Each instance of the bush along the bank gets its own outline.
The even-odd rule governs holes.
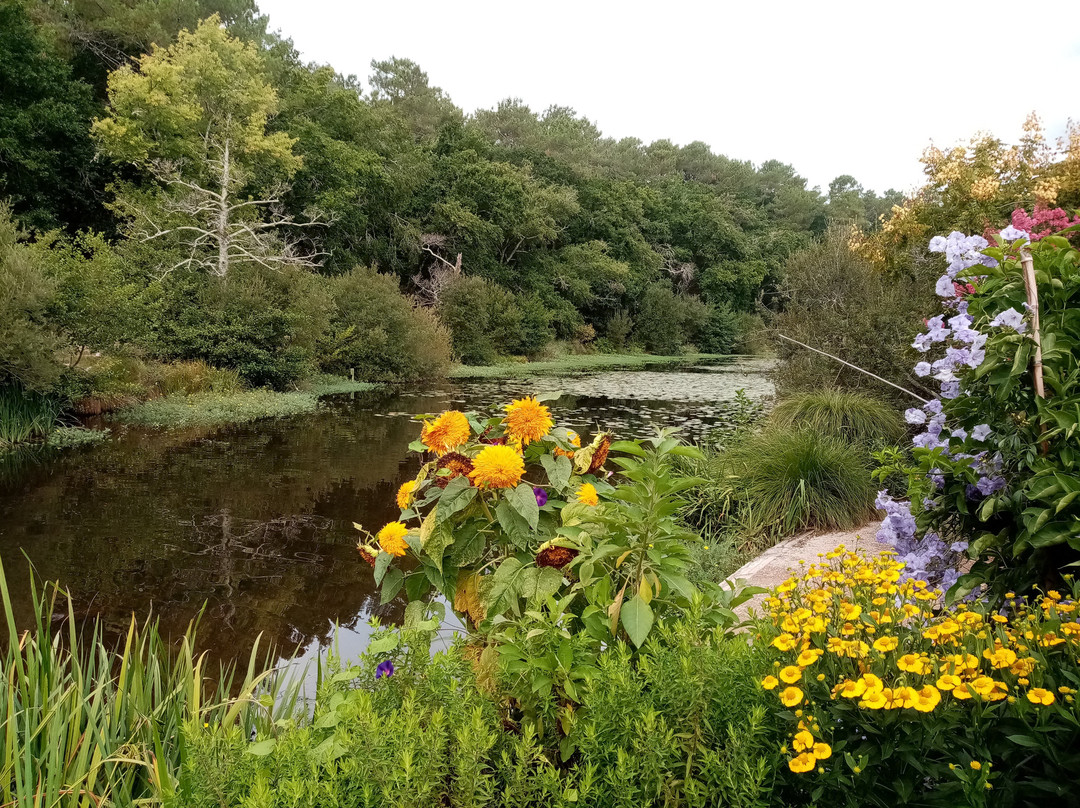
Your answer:
[[[790,428],[775,426],[741,436],[727,447],[707,451],[703,460],[686,464],[700,480],[688,495],[690,504],[684,511],[685,518],[712,540],[719,532],[729,537],[742,552],[765,549],[781,537],[806,529],[845,529],[858,526],[873,515],[874,487],[866,450],[845,440],[802,427]]]
[[[914,368],[916,374],[941,383],[940,396],[906,412],[907,421],[924,429],[913,441],[914,464],[890,461],[907,474],[907,501],[896,501],[884,494],[878,503],[889,513],[878,536],[896,543],[911,574],[941,582],[946,589],[959,580],[951,595],[956,598],[985,589],[1000,602],[1006,591],[1058,585],[1061,574],[1080,559],[1080,443],[1080,252],[1061,236],[1048,236],[1031,245],[1027,233],[1011,227],[1001,231],[993,248],[981,237],[955,233],[932,240],[930,250],[944,253],[950,264],[936,285],[946,311],[927,320],[928,330],[915,339],[914,347],[928,356]],[[961,579],[959,567],[967,558],[975,563]],[[1027,287],[1023,264],[1031,260]],[[1035,325],[1036,300],[1040,326]]]
[[[241,730],[190,728],[183,805],[193,808],[251,805],[267,808],[338,805],[426,808],[435,805],[511,808],[636,808],[678,804],[689,808],[769,806],[777,769],[782,763],[780,726],[764,706],[771,701],[752,672],[763,669],[765,650],[723,633],[693,609],[681,620],[659,622],[639,652],[618,641],[591,659],[590,685],[580,691],[578,704],[566,720],[542,730],[512,709],[516,673],[486,670],[470,646],[460,642],[432,657],[429,652],[439,616],[413,603],[403,629],[378,630],[366,654],[347,663],[333,659],[322,680],[312,718],[283,722],[251,743]],[[538,656],[557,675],[570,654],[581,655],[576,643],[553,628],[533,643],[552,649]],[[574,753],[564,758],[552,742],[569,737]]]
[[[1080,763],[1080,707],[1074,698],[1080,683],[1080,625],[1076,613],[1080,587],[1070,577],[1067,590],[1049,590],[1029,599],[1012,596],[1000,612],[983,601],[940,610],[942,590],[912,577],[902,581],[906,568],[891,552],[869,560],[839,548],[801,575],[785,581],[765,603],[769,618],[757,640],[774,652],[773,667],[760,684],[772,694],[772,710],[788,727],[782,748],[787,797],[796,804],[863,806],[1015,806],[1076,805],[1075,773]]]

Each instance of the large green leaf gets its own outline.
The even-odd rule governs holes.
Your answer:
[[[651,607],[639,595],[622,604],[620,618],[622,626],[635,646],[641,648],[653,626],[654,617]]]
[[[466,476],[460,476],[450,481],[442,493],[437,507],[439,523],[445,521],[451,516],[467,507],[475,498],[478,490],[472,486]]]
[[[517,580],[523,568],[522,564],[518,559],[511,557],[502,562],[487,582],[484,589],[483,598],[489,617],[505,610],[517,595]]]
[[[441,573],[443,569],[443,558],[445,551],[454,541],[454,535],[450,525],[437,519],[438,505],[424,520],[420,532],[420,539],[424,553]]]
[[[551,486],[560,492],[565,491],[573,471],[573,467],[568,457],[562,456],[555,457],[550,455],[543,455],[540,459]]]
[[[508,493],[506,500],[521,517],[525,519],[531,529],[535,531],[539,517],[539,509],[535,493],[532,487],[526,483],[522,483]]]
[[[404,582],[404,576],[400,569],[394,568],[390,568],[387,572],[382,582],[380,603],[385,604],[392,600],[399,592]]]
[[[563,575],[560,571],[551,567],[528,567],[522,572],[518,590],[523,597],[530,601],[542,601],[556,594],[563,584]]]
[[[502,500],[496,508],[495,515],[500,525],[515,546],[521,549],[527,549],[531,536],[530,526],[524,517],[518,513],[508,501]]]

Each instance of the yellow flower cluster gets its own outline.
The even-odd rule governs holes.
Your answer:
[[[1080,673],[1080,630],[1076,601],[1052,590],[1031,606],[1012,596],[1009,617],[962,603],[951,610],[942,607],[942,592],[919,580],[902,580],[903,564],[888,552],[870,560],[840,547],[806,570],[804,575],[785,580],[765,602],[772,630],[764,638],[778,654],[774,675],[765,676],[760,685],[767,690],[775,690],[783,707],[809,711],[824,709],[833,701],[849,700],[865,711],[908,711],[912,721],[920,713],[1004,704],[1002,708],[1022,715],[1025,710],[1076,708],[1073,689],[1050,680],[1066,669]],[[795,772],[809,772],[816,766],[811,744],[798,736],[788,767]],[[800,719],[799,734],[807,730]]]

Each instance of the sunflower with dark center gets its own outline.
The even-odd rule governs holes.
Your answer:
[[[588,468],[588,473],[595,473],[602,468],[607,459],[612,439],[610,433],[604,433],[601,437],[593,455],[592,460]]]
[[[470,474],[474,467],[472,461],[462,453],[452,452],[442,456],[436,464],[436,470],[449,469],[449,474],[436,474],[434,481],[439,488],[445,488],[450,481],[457,477]]]
[[[535,560],[538,567],[549,567],[561,569],[571,562],[580,552],[575,549],[558,546],[549,546],[540,550]]]

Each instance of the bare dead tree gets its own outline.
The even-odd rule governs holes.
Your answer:
[[[678,291],[682,293],[687,293],[697,273],[697,266],[691,262],[684,262],[677,259],[673,248],[669,245],[661,245],[656,248],[663,259],[663,267],[670,276]]]
[[[145,242],[161,239],[174,241],[182,247],[185,257],[164,268],[164,274],[183,268],[201,269],[217,277],[226,278],[232,266],[240,264],[256,264],[272,270],[281,270],[287,267],[316,268],[327,254],[309,245],[311,241],[298,235],[306,229],[327,226],[330,222],[313,210],[306,221],[298,221],[285,211],[281,199],[288,189],[283,183],[273,187],[261,198],[243,198],[238,193],[245,183],[244,173],[231,161],[229,140],[224,140],[220,159],[207,160],[207,173],[212,181],[206,185],[184,178],[181,164],[170,161],[156,161],[151,167],[154,175],[170,190],[154,208],[140,207],[134,235]]]
[[[421,235],[419,242],[421,249],[436,259],[412,277],[411,281],[416,291],[416,296],[422,305],[436,307],[442,294],[449,285],[462,274],[462,254],[458,253],[453,264],[436,251],[446,248],[448,240],[445,235],[429,233]]]

